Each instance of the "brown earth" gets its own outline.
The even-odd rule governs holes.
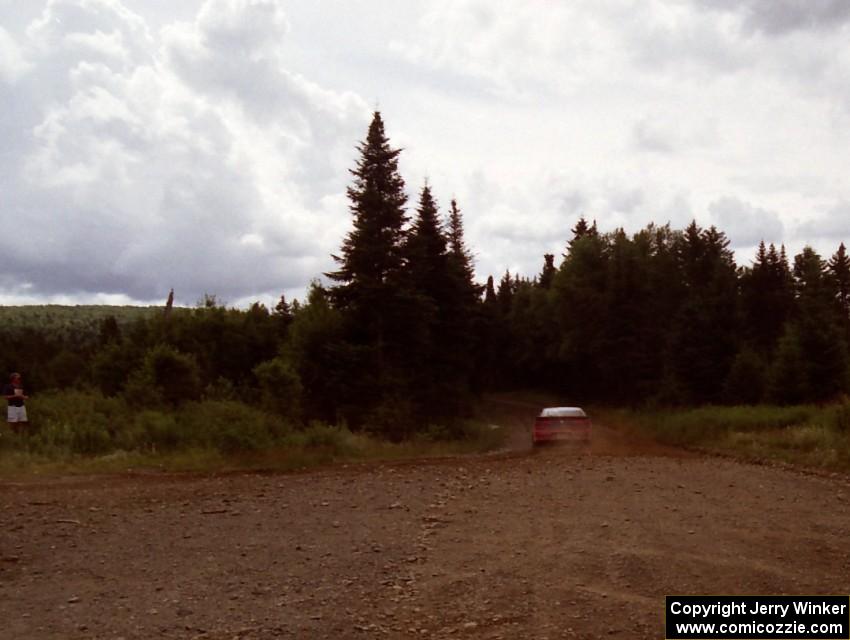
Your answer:
[[[516,404],[500,416],[514,425],[513,452],[501,455],[403,464],[353,465],[300,474],[235,474],[206,477],[145,475],[30,480],[0,483],[0,639],[147,638],[252,639],[289,638],[661,638],[664,594],[795,594],[850,593],[850,484],[846,477],[813,475],[672,451],[598,426],[590,453],[557,447],[531,452],[528,443],[529,408]]]

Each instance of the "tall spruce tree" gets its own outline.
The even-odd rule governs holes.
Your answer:
[[[712,227],[703,230],[693,221],[685,230],[678,245],[677,251],[681,273],[687,293],[672,327],[669,346],[669,358],[670,372],[674,380],[673,391],[680,400],[697,403],[717,401],[721,396],[724,381],[728,374],[737,349],[737,272],[729,242],[724,233]]]
[[[494,284],[494,280],[491,274],[486,281],[484,297],[484,301],[485,306],[490,307],[497,305],[497,297]]]
[[[343,358],[354,363],[350,368],[359,383],[360,412],[354,411],[346,417],[355,423],[369,418],[369,410],[380,411],[382,417],[374,419],[376,423],[393,424],[404,413],[405,381],[404,350],[411,304],[404,290],[404,244],[407,224],[405,184],[398,170],[399,150],[390,146],[380,113],[375,111],[365,141],[358,146],[360,157],[351,172],[355,179],[347,191],[354,226],[343,241],[340,254],[333,256],[340,268],[326,275],[336,283],[329,292],[334,304],[344,315],[350,351]]]
[[[783,332],[784,326],[793,309],[793,291],[788,264],[784,262],[772,243],[768,249],[762,240],[759,246],[755,260],[751,268],[743,269],[740,276],[741,303],[745,337],[763,357],[769,355],[775,348]]]
[[[550,288],[554,279],[555,274],[557,270],[554,264],[554,254],[545,253],[544,256],[544,264],[538,279],[538,285],[545,290]]]
[[[605,329],[599,345],[600,351],[597,358],[601,376],[609,392],[620,401],[634,401],[642,390],[641,385],[650,368],[645,347],[648,324],[658,321],[647,314],[649,297],[647,272],[648,261],[640,259],[638,243],[630,239],[621,228],[611,234],[604,303],[605,312],[599,320]],[[629,366],[624,367],[622,362],[629,362]]]
[[[560,339],[557,348],[558,358],[562,364],[561,391],[588,397],[599,392],[600,388],[599,370],[596,355],[600,350],[600,342],[604,335],[601,320],[604,316],[609,246],[606,238],[596,232],[595,224],[589,228],[582,217],[576,226],[573,239],[569,241],[567,251],[556,275],[553,285],[553,311],[557,319]]]
[[[806,365],[799,374],[805,382],[804,387],[806,399],[820,401],[830,399],[847,390],[848,384],[847,375],[848,359],[847,348],[839,311],[836,307],[832,280],[827,264],[813,248],[806,246],[794,259],[793,275],[797,297],[797,312],[793,323],[803,357]]]
[[[409,278],[417,292],[424,295],[434,304],[438,304],[446,289],[449,267],[448,241],[440,221],[436,203],[430,188],[427,184],[422,188],[415,219],[408,235],[404,249],[407,262],[407,269]]]
[[[449,294],[444,303],[445,314],[444,333],[444,342],[453,355],[454,367],[462,382],[463,388],[475,388],[477,354],[485,347],[487,336],[486,324],[481,309],[481,295],[484,288],[475,282],[474,262],[472,253],[466,244],[463,217],[455,199],[451,199],[448,218],[448,228]]]
[[[517,289],[517,282],[511,275],[509,270],[506,270],[499,283],[496,295],[499,305],[499,309],[502,316],[506,317],[510,312],[514,295]]]
[[[454,222],[450,219],[450,228],[448,234],[443,228],[430,187],[426,184],[421,191],[416,216],[406,242],[407,276],[412,294],[418,302],[418,312],[409,325],[421,329],[409,333],[407,346],[408,360],[413,380],[411,395],[417,402],[417,413],[424,419],[442,420],[456,416],[464,411],[464,398],[468,390],[470,328],[464,316],[468,315],[471,291],[467,279],[472,276],[464,270],[466,255],[459,212],[454,205]]]
[[[828,263],[828,269],[831,276],[833,288],[833,292],[841,317],[841,321],[845,328],[845,333],[848,332],[850,320],[850,258],[847,254],[843,241],[836,252],[831,258]]]
[[[461,277],[471,285],[472,289],[480,296],[480,288],[474,284],[474,270],[472,254],[466,244],[462,214],[455,199],[451,199],[448,223],[448,245],[450,260]]]
[[[341,308],[353,308],[364,312],[391,297],[403,264],[402,247],[407,219],[405,208],[407,197],[404,191],[405,183],[398,170],[398,157],[401,151],[390,146],[380,114],[376,110],[369,128],[366,140],[357,147],[361,155],[353,171],[354,183],[347,190],[351,212],[354,217],[353,228],[343,242],[340,256],[333,256],[340,268],[326,275],[338,283],[329,291]]]

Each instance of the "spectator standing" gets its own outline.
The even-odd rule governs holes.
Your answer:
[[[13,431],[19,432],[28,425],[28,421],[25,404],[27,397],[24,392],[21,375],[18,373],[12,373],[10,377],[10,382],[4,386],[3,394],[6,398],[8,403],[7,416],[7,420]]]

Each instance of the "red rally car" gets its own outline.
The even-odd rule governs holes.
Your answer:
[[[543,442],[560,441],[568,441],[586,445],[590,442],[591,422],[584,410],[578,407],[550,407],[543,409],[536,418],[532,431],[532,441],[535,446]]]

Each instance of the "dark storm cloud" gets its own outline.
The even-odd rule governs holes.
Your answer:
[[[813,30],[841,28],[850,21],[850,3],[845,0],[699,0],[698,4],[705,9],[718,10],[737,13],[742,16],[744,29],[751,32],[759,32],[769,35],[780,35],[799,30]]]

